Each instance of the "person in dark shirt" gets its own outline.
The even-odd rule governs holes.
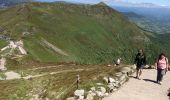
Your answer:
[[[140,77],[142,73],[142,71],[144,67],[146,64],[146,57],[144,53],[143,49],[140,49],[137,54],[135,58],[134,64],[136,65],[136,71],[137,69],[136,74],[136,78],[140,79]]]

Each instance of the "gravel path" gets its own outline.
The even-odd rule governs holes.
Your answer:
[[[102,100],[169,100],[168,96],[167,95],[168,91],[167,91],[170,87],[170,72],[168,72],[164,77],[164,81],[163,79],[162,85],[155,83],[156,75],[157,71],[153,69],[151,70],[143,70],[142,79],[140,80],[134,78],[135,74],[133,75],[132,76],[128,82],[123,85],[120,89],[112,94],[108,97],[107,97]]]

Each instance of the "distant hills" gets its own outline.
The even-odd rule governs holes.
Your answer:
[[[2,8],[15,5],[17,4],[30,2],[33,0],[1,0],[0,3],[0,8]]]

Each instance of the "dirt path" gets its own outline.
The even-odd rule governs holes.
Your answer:
[[[60,71],[47,73],[35,75],[30,75],[23,77],[21,77],[21,75],[17,73],[12,71],[8,72],[5,73],[6,77],[5,81],[6,80],[10,80],[21,79],[27,79],[40,77],[49,75],[53,75],[61,73],[75,72],[82,71],[94,70],[94,68],[89,68],[91,69],[81,69],[67,70]],[[0,80],[5,80],[1,78],[0,78]],[[52,65],[51,67],[53,67]]]
[[[167,95],[167,91],[170,87],[170,72],[167,73],[164,77],[164,79],[162,85],[155,83],[156,75],[157,71],[153,69],[151,70],[145,70],[143,71],[142,80],[134,79],[135,73],[130,80],[121,87],[120,90],[119,90],[115,92],[111,95],[110,96],[103,99],[104,100],[169,100],[168,96]]]

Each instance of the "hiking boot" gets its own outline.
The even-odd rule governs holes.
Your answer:
[[[157,82],[160,86],[162,82],[161,81],[157,81]]]

